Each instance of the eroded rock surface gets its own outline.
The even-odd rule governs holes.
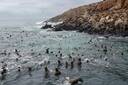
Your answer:
[[[127,36],[128,34],[128,0],[103,0],[103,1],[96,3],[95,3],[88,5],[81,6],[77,8],[72,9],[66,12],[61,15],[59,15],[50,19],[49,21],[56,22],[63,21],[63,23],[56,26],[55,26],[54,30],[77,30],[81,32],[95,33],[100,34],[109,34],[116,35]]]

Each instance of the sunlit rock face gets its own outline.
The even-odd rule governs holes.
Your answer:
[[[128,35],[128,4],[128,0],[106,0],[88,5],[81,6],[77,8],[72,9],[66,12],[65,12],[61,15],[52,18],[48,21],[54,21],[52,22],[58,21],[62,21],[64,22],[57,26],[57,29],[62,28],[60,29],[69,30],[77,30],[92,33],[105,34],[124,35]]]
[[[128,0],[103,0],[105,1],[101,2],[97,5],[97,9],[100,10],[107,10],[111,8],[112,9],[116,9],[127,8]]]

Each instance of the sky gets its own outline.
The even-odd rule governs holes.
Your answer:
[[[26,25],[30,25],[34,24],[39,21],[43,21],[47,19],[62,13],[65,11],[78,6],[87,4],[99,1],[102,1],[100,0],[0,0],[0,26],[15,26]]]

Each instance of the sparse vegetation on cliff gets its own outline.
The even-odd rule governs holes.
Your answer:
[[[109,34],[116,35],[127,36],[128,34],[128,0],[103,0],[103,1],[96,3],[95,3],[88,5],[81,6],[77,8],[72,9],[66,12],[61,15],[59,15],[50,19],[49,21],[56,22],[62,21],[64,22],[60,24],[56,26],[55,26],[54,30],[58,31],[63,30],[77,30],[81,32],[87,32],[93,34],[91,33],[104,34]]]

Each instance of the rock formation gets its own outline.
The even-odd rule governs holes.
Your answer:
[[[62,21],[64,22],[60,24],[56,26],[55,26],[54,30],[58,31],[63,30],[77,30],[81,32],[87,32],[93,34],[91,33],[104,34],[110,34],[114,35],[127,36],[128,34],[128,0],[103,0],[103,1],[96,3],[95,3],[88,5],[81,6],[77,8],[75,8],[63,13],[62,15],[57,15],[59,16],[54,17],[47,21],[57,22]]]

